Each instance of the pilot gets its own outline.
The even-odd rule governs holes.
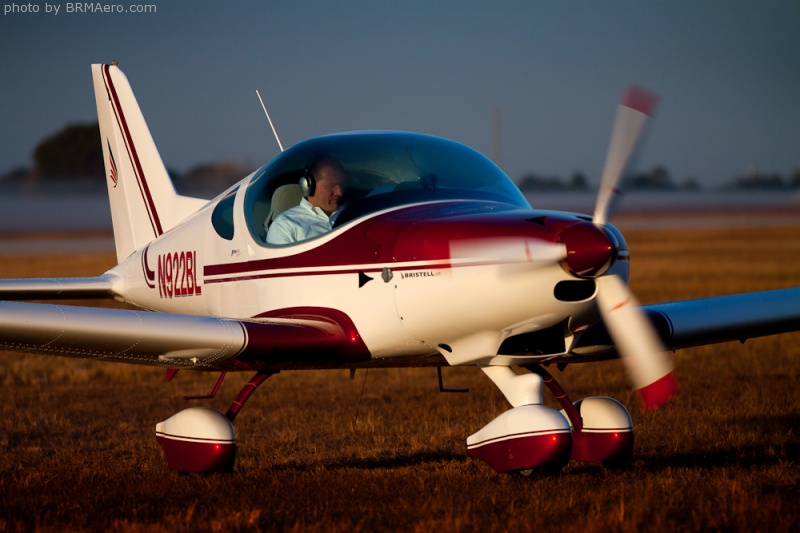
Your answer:
[[[276,217],[269,227],[266,240],[270,244],[280,245],[298,242],[318,236],[330,231],[343,206],[342,199],[346,186],[345,182],[346,176],[341,163],[332,156],[324,155],[316,158],[309,164],[300,180],[300,185],[305,195],[301,200],[300,204],[285,211]]]

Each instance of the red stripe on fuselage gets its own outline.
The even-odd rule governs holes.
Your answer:
[[[206,265],[203,272],[205,277],[215,276],[238,277],[250,275],[258,275],[267,271],[287,269],[302,269],[306,271],[310,268],[350,267],[361,264],[374,264],[380,260],[381,247],[365,238],[365,234],[373,220],[368,220],[350,228],[333,239],[307,251],[280,257],[242,262]]]
[[[136,175],[139,188],[150,219],[151,225],[156,237],[163,235],[163,229],[155,205],[154,200],[151,193],[137,152],[115,88],[109,72],[110,66],[104,64],[103,69],[104,79],[108,93],[112,101],[112,108],[123,136],[128,154]]]
[[[356,224],[316,247],[299,253],[273,258],[242,262],[207,265],[203,269],[204,283],[216,283],[280,277],[284,277],[381,272],[385,266],[393,271],[436,270],[497,264],[503,261],[489,261],[480,259],[452,261],[450,257],[450,246],[453,241],[510,237],[538,238],[546,242],[555,242],[562,229],[576,222],[575,217],[548,215],[546,224],[535,223],[531,211],[514,209],[488,213],[479,210],[496,204],[476,202],[471,204],[477,211],[466,215],[447,216],[440,213],[448,204],[407,207]],[[466,202],[450,202],[449,207],[456,205],[463,210]]]
[[[335,268],[343,265],[330,265],[330,270],[298,270],[282,272],[251,272],[245,273],[239,276],[231,276],[223,278],[211,279],[204,279],[204,284],[229,282],[284,277],[312,276],[329,275],[340,275],[362,273],[373,273],[378,274],[382,272],[383,267],[376,267],[372,266],[364,268],[342,269]],[[466,264],[439,263],[433,264],[424,264],[409,266],[401,266],[394,264],[390,267],[393,272],[415,271],[422,270],[436,270],[449,269],[461,266],[481,266],[489,264],[497,264],[488,262],[478,262]]]

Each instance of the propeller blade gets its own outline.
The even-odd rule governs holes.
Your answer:
[[[611,337],[627,369],[634,386],[642,397],[646,410],[664,405],[675,393],[677,386],[673,362],[638,303],[623,281],[615,275],[599,277],[596,281],[598,287],[597,298],[599,309]]]
[[[488,261],[496,263],[559,263],[567,258],[567,247],[563,244],[522,237],[517,238],[509,237],[508,238],[482,239],[471,239],[455,241],[450,244],[450,258],[455,259]]]
[[[631,162],[633,155],[641,137],[647,120],[651,115],[659,98],[657,94],[638,86],[631,86],[626,91],[619,106],[598,194],[593,220],[597,225],[605,225],[612,213],[614,201],[620,192],[618,188],[620,180],[625,173]]]

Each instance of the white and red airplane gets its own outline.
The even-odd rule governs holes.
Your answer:
[[[621,233],[608,222],[618,185],[658,97],[633,86],[621,100],[594,216],[533,209],[508,177],[484,156],[454,141],[407,132],[353,132],[313,138],[293,146],[211,201],[177,195],[126,77],[116,65],[92,65],[118,265],[98,277],[0,280],[0,349],[164,367],[169,380],[179,369],[221,373],[213,394],[228,371],[255,372],[225,413],[193,406],[156,425],[156,435],[171,469],[200,472],[232,469],[235,453],[234,419],[249,396],[268,377],[283,370],[425,366],[478,365],[513,406],[467,439],[468,453],[502,472],[565,464],[569,460],[620,461],[632,454],[633,425],[626,407],[612,398],[590,397],[573,403],[544,367],[621,357],[647,408],[664,404],[676,390],[673,364],[666,350],[800,330],[800,287],[639,307],[627,288],[629,253]],[[347,178],[345,205],[329,232],[301,242],[277,246],[266,242],[266,229],[281,212],[298,204],[309,179],[308,163],[321,155],[338,159]],[[110,297],[145,310],[116,310],[18,301]],[[542,404],[543,384],[561,401],[562,412]]]

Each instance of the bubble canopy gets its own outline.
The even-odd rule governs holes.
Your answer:
[[[456,199],[476,199],[499,202],[530,209],[528,202],[506,174],[488,159],[476,151],[456,142],[432,136],[405,132],[375,132],[371,131],[337,134],[313,138],[289,148],[256,172],[246,191],[244,206],[251,232],[256,240],[264,243],[267,223],[284,208],[275,205],[288,189],[293,190],[311,162],[323,155],[337,159],[344,169],[346,177],[346,190],[343,209],[336,220],[336,227],[383,209],[429,201]],[[299,203],[298,188],[288,196],[295,198],[294,204]]]

